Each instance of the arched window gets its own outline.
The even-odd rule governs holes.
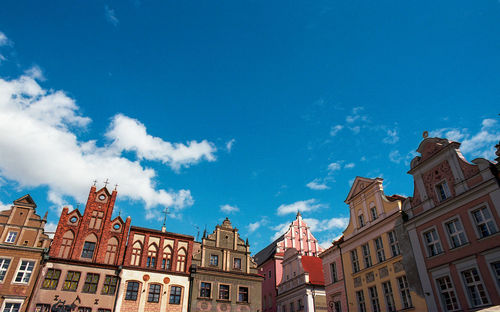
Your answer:
[[[89,224],[89,228],[92,229],[100,229],[103,222],[104,213],[102,212],[97,211],[93,211],[91,217],[90,223]]]
[[[172,249],[169,245],[164,248],[163,255],[162,263],[161,267],[162,269],[171,270],[172,266]]]
[[[63,236],[61,245],[59,251],[58,257],[63,258],[68,258],[71,250],[74,239],[74,235],[72,231],[68,230]]]
[[[132,251],[131,262],[130,264],[132,265],[139,266],[140,264],[142,252],[142,246],[141,242],[137,241],[133,244]]]
[[[88,235],[84,242],[84,245],[82,251],[81,258],[89,259],[93,259],[96,247],[97,242],[98,240],[96,235],[95,234],[91,234],[89,235]]]
[[[105,260],[104,260],[106,264],[114,264],[114,260],[115,261],[118,244],[118,239],[114,237],[113,237],[108,240],[108,242],[105,256]]]
[[[185,268],[186,255],[186,251],[184,248],[180,248],[178,251],[177,260],[177,271],[182,272],[184,272]]]
[[[150,245],[148,249],[148,255],[147,260],[146,267],[155,268],[156,266],[157,253],[158,249],[156,245],[154,243]]]

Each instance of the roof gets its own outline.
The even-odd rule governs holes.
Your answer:
[[[395,195],[387,196],[385,197],[390,201],[395,201],[399,200],[403,201],[407,198],[405,197],[400,195],[394,194]]]
[[[260,251],[253,257],[259,267],[261,265],[269,259],[276,254],[277,247],[277,243],[282,240],[284,239],[284,234],[278,238],[270,244]]]
[[[321,258],[312,256],[302,256],[301,259],[302,265],[304,269],[308,274],[309,272],[309,280],[310,284],[320,285],[324,286],[325,284],[323,272],[323,267]]]

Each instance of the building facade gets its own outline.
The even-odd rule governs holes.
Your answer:
[[[83,215],[76,209],[71,211],[65,206],[62,211],[49,253],[49,258],[42,268],[30,306],[30,311],[49,311],[53,305],[73,305],[76,311],[83,312],[110,312],[114,310],[116,295],[120,282],[120,268],[123,263],[126,243],[130,225],[130,217],[123,221],[120,216],[112,219],[113,209],[117,194],[116,189],[110,194],[106,187],[98,190],[92,185]]]
[[[221,311],[244,312],[261,312],[262,276],[258,275],[257,265],[250,255],[248,240],[246,242],[239,236],[238,229],[233,227],[230,221],[226,218],[221,225],[217,225],[213,233],[208,235],[204,233],[201,244],[193,256],[193,264],[191,268],[191,278],[190,311],[196,312],[201,311],[208,311],[217,312]]]
[[[131,226],[128,243],[125,254],[125,260],[120,275],[121,281],[117,301],[116,311],[127,312],[137,311],[178,312],[188,312],[189,276],[189,268],[191,264],[194,237],[190,236],[166,232],[164,227],[161,231]]]
[[[327,305],[325,293],[324,279],[321,258],[314,256],[303,256],[294,248],[290,248],[285,251],[282,264],[283,266],[281,282],[278,286],[277,307],[279,312],[289,312],[302,311],[306,312],[323,311],[327,311]]]
[[[333,242],[332,246],[327,249],[319,255],[322,261],[325,285],[326,301],[329,312],[338,312],[347,311],[347,300],[345,290],[344,276],[342,259],[341,250],[339,246],[343,241],[343,236],[341,238]]]
[[[429,309],[435,311],[470,311],[493,305],[500,305],[500,191],[497,170],[492,162],[482,158],[474,159],[471,164],[462,155],[459,149],[460,143],[445,139],[424,137],[417,150],[420,155],[412,159],[410,173],[413,177],[414,183],[413,196],[405,201],[403,209],[405,214],[404,231],[408,233],[413,251],[416,264]]]
[[[399,244],[396,234],[394,230],[396,221],[401,217],[401,200],[405,198],[397,195],[386,196],[383,191],[383,180],[379,178],[373,179],[356,177],[345,202],[350,206],[350,219],[349,224],[344,232],[343,242],[339,244],[341,250],[344,272],[344,278],[349,311],[398,311],[412,308],[418,311],[427,311],[425,299],[412,289],[408,281],[402,261]]]
[[[302,217],[299,211],[294,221],[289,226],[288,230],[276,240],[256,254],[254,258],[258,265],[259,273],[264,276],[264,281],[262,287],[262,312],[277,312],[277,285],[281,284],[282,272],[282,263],[284,254],[287,249],[292,248],[296,249],[300,255],[314,256],[318,256],[323,250],[305,222]]]
[[[28,306],[41,266],[43,256],[50,246],[50,238],[44,232],[44,227],[46,223],[46,214],[42,219],[36,212],[36,205],[30,195],[26,195],[14,201],[9,210],[0,211],[0,311],[27,311]]]

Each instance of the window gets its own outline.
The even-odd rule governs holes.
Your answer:
[[[458,301],[449,276],[444,276],[436,280],[438,287],[443,306],[445,309],[445,311],[458,311],[459,309]]]
[[[74,239],[74,235],[72,231],[67,231],[63,236],[60,248],[58,257],[63,258],[69,258],[69,257]]]
[[[369,291],[370,299],[372,306],[372,311],[375,312],[380,312],[380,306],[376,286],[373,286],[368,289]]]
[[[487,296],[486,291],[479,275],[475,267],[461,272],[464,280],[465,286],[471,305],[474,307],[485,305],[489,303]]]
[[[18,233],[13,231],[12,231],[10,232],[9,232],[6,239],[5,238],[5,243],[14,243],[16,239]]]
[[[282,312],[286,312],[286,305],[282,305]]]
[[[338,281],[336,265],[336,262],[332,262],[330,265],[331,277],[332,283],[336,282]]]
[[[384,291],[385,302],[387,307],[387,311],[390,312],[394,312],[396,311],[392,288],[390,280],[386,282],[382,283],[383,293]]]
[[[93,310],[89,307],[78,307],[78,312],[90,312]]]
[[[384,261],[386,260],[384,250],[383,244],[382,237],[379,237],[374,240],[376,249],[377,259],[379,263]]]
[[[371,209],[370,207],[371,217],[372,215],[372,220],[376,220],[378,217],[378,216],[377,212],[376,207],[372,207]]]
[[[396,256],[400,254],[400,251],[398,241],[396,235],[394,231],[390,231],[392,232],[388,232],[389,244],[390,244],[392,257]]]
[[[118,278],[117,276],[107,275],[106,275],[102,290],[102,294],[107,295],[114,295],[116,290]]]
[[[409,308],[413,306],[410,294],[409,285],[406,276],[402,276],[397,278],[401,297],[403,308]]]
[[[358,216],[359,226],[360,228],[364,226],[365,225],[364,216],[365,215],[360,215]]]
[[[333,312],[341,312],[342,310],[341,306],[341,302],[339,301],[334,301],[334,308]]]
[[[353,270],[353,273],[355,273],[359,271],[360,269],[358,258],[357,251],[356,249],[351,251],[351,258]]]
[[[34,267],[35,265],[35,261],[22,260],[19,268],[16,275],[15,282],[18,283],[29,283],[30,278],[33,272]]]
[[[172,286],[170,292],[170,296],[169,303],[172,304],[180,304],[181,298],[182,288],[177,286]]]
[[[223,284],[219,285],[219,299],[224,300],[229,300],[229,292],[230,286],[228,285],[221,285]]]
[[[248,287],[239,287],[238,294],[238,302],[248,302]]]
[[[290,302],[290,312],[295,312],[294,306],[294,302]]]
[[[156,266],[157,250],[157,248],[155,244],[151,244],[148,249],[148,254],[147,258],[146,267],[153,268],[157,267]]]
[[[68,271],[62,290],[69,291],[76,291],[79,281],[81,274],[80,272],[70,271]]]
[[[137,300],[138,293],[139,287],[139,282],[131,281],[130,280],[127,284],[127,286],[125,300]]]
[[[497,232],[496,227],[492,217],[489,211],[486,207],[483,207],[473,211],[472,213],[480,238],[486,237],[491,235],[492,234]]]
[[[96,244],[97,243],[93,242],[86,241],[84,244],[84,246],[82,252],[81,257],[84,258],[92,259],[93,257],[94,252]]]
[[[200,297],[203,298],[210,298],[211,296],[211,283],[203,282],[201,282],[200,287]]]
[[[442,251],[441,245],[439,241],[438,235],[435,229],[431,229],[433,230],[428,231],[423,234],[427,251],[428,257],[431,257],[439,254],[443,252]]]
[[[500,261],[492,263],[491,264],[494,274],[494,278],[495,276],[496,281],[500,287]]]
[[[239,258],[234,258],[233,261],[233,268],[237,270],[241,270],[241,259]]]
[[[138,241],[137,241],[133,244],[131,260],[131,265],[138,266],[140,265],[142,252],[142,244]]]
[[[186,256],[186,251],[184,248],[180,248],[178,251],[177,260],[177,271],[182,272],[186,271],[185,270]]]
[[[107,264],[114,264],[115,260],[116,253],[118,245],[118,241],[117,238],[113,237],[108,240],[108,242],[105,257],[104,262]]]
[[[82,291],[82,292],[87,293],[96,293],[99,280],[99,274],[89,273],[87,273],[84,285]]]
[[[148,302],[151,302],[158,303],[161,291],[161,285],[157,284],[150,284],[148,296]]]
[[[11,260],[11,259],[4,258],[0,258],[0,282],[4,282],[3,281],[7,273]]]
[[[49,304],[36,304],[35,308],[35,312],[51,312],[51,305]]]
[[[363,260],[366,269],[367,268],[372,266],[372,262],[370,252],[369,244],[368,243],[364,245],[362,245]]]
[[[4,308],[2,312],[19,312],[21,307],[21,303],[18,303],[6,302]]]
[[[459,219],[458,218],[453,220],[446,223],[445,226],[450,240],[451,246],[452,248],[456,248],[461,246],[467,243],[467,240],[463,228]]]
[[[93,211],[91,217],[90,223],[89,224],[89,228],[92,229],[100,229],[102,222],[104,214],[103,212]]]
[[[218,255],[210,255],[210,265],[213,266],[218,266]]]
[[[361,290],[356,292],[356,296],[358,305],[358,312],[366,312],[366,308],[365,301],[364,297],[363,290]]]
[[[111,312],[111,310],[109,309],[98,308],[98,311],[96,312]]]
[[[269,271],[268,274],[268,278],[271,278],[271,271]]]
[[[298,299],[298,310],[301,311],[305,308],[304,307],[302,303],[302,299]],[[340,312],[340,310],[338,311]]]
[[[171,270],[172,266],[172,260],[171,262],[172,256],[172,250],[170,246],[166,246],[164,249],[163,253],[162,266],[161,264],[162,269],[164,269]]]
[[[60,270],[52,269],[48,269],[44,280],[42,286],[42,288],[47,289],[56,289],[57,287],[61,272]]]
[[[441,202],[451,197],[450,192],[448,188],[447,183],[448,182],[444,181],[443,182],[436,185],[436,190],[438,197]]]

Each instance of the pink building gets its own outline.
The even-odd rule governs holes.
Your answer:
[[[342,262],[341,250],[339,246],[343,241],[343,236],[338,240],[333,242],[333,245],[320,254],[319,257],[321,258],[323,267],[327,307],[329,312],[336,312],[347,311],[347,301],[345,289],[344,276]]]
[[[495,176],[497,172],[494,163],[482,158],[474,159],[471,164],[463,157],[459,149],[460,143],[438,138],[424,138],[417,150],[421,154],[412,160],[409,174],[413,175],[414,183],[413,197],[407,199],[403,205],[403,232],[408,234],[428,307],[430,311],[469,311],[500,304],[500,193],[499,180]],[[403,253],[407,257],[412,257],[411,253]]]
[[[277,312],[277,306],[276,299],[277,295],[277,285],[281,284],[282,274],[282,264],[285,251],[290,248],[295,248],[300,255],[309,256],[318,256],[323,250],[305,222],[299,212],[295,219],[290,225],[286,233],[285,233],[269,245],[256,254],[254,258],[258,265],[259,273],[265,277],[262,287],[262,312]]]

